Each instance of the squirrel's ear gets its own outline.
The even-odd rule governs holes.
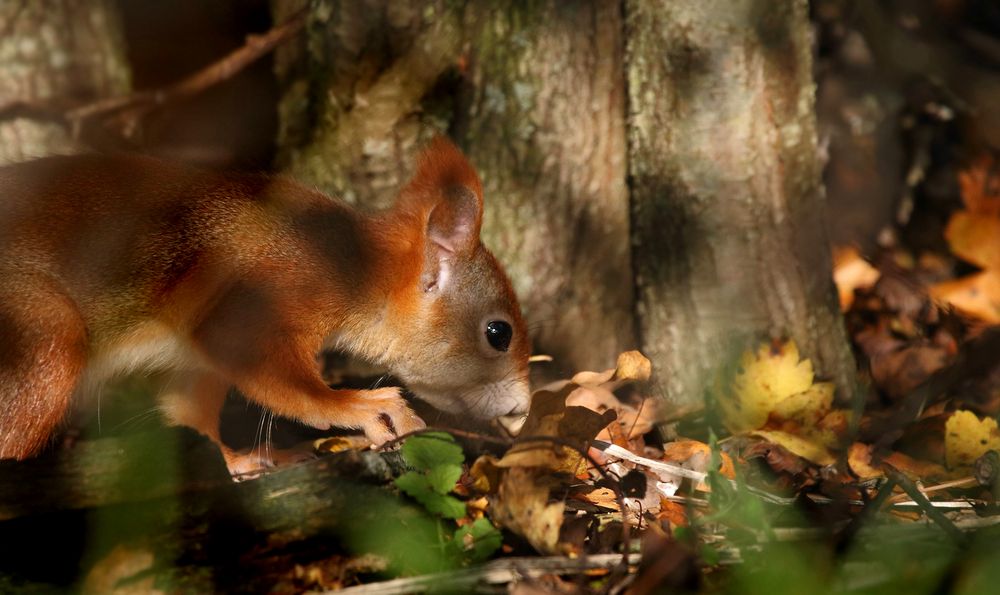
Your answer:
[[[426,292],[447,286],[454,259],[471,253],[478,244],[483,212],[482,187],[478,176],[463,154],[449,140],[437,136],[420,156],[416,173],[401,194],[402,207],[419,214],[426,227],[425,263],[422,281]]]
[[[430,143],[419,158],[416,172],[404,191],[404,197],[420,205],[420,210],[427,215],[427,239],[449,253],[459,253],[474,248],[479,239],[483,210],[482,187],[478,175],[458,148],[445,138],[438,136]]]
[[[441,198],[433,208],[427,221],[427,239],[439,248],[450,253],[462,253],[472,250],[479,240],[482,211],[482,201],[470,188],[463,186],[454,186],[441,190]]]

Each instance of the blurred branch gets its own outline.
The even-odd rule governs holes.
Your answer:
[[[14,100],[0,106],[0,122],[22,119],[56,123],[68,125],[65,108],[59,108],[55,102],[29,102],[18,100]]]
[[[578,558],[572,558],[564,556],[507,558],[495,560],[481,566],[444,573],[407,577],[349,587],[337,592],[355,595],[397,595],[454,590],[470,592],[485,585],[501,585],[533,579],[549,574],[567,574],[598,570],[612,570],[622,557],[617,554],[600,554]],[[639,554],[632,554],[627,556],[629,564],[636,565],[640,560]]]
[[[82,105],[68,106],[61,100],[34,103],[19,101],[12,101],[0,107],[0,122],[21,118],[59,123],[72,129],[74,136],[79,138],[86,126],[96,123],[115,129],[122,140],[132,139],[144,118],[155,110],[172,103],[187,99],[235,76],[256,61],[296,35],[303,29],[307,19],[307,10],[301,10],[279,25],[262,34],[248,36],[244,45],[178,82],[163,88],[138,92],[128,95],[103,99]]]

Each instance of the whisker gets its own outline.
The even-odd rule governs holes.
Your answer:
[[[262,461],[261,456],[262,440],[264,429],[264,424],[267,414],[267,410],[262,410],[258,423],[253,444],[251,450],[256,451],[259,464]]]
[[[269,411],[268,416],[268,423],[266,435],[265,454],[267,458],[267,462],[270,463],[273,461],[272,443],[272,439],[274,423],[274,413]]]
[[[130,429],[136,427],[141,423],[150,419],[154,416],[160,413],[160,408],[155,406],[154,407],[138,413],[119,423],[111,429],[113,432],[127,427]]]
[[[102,413],[101,408],[103,392],[103,385],[97,389],[97,406],[96,410],[97,414],[97,419],[98,433],[99,435],[103,434],[102,429]]]

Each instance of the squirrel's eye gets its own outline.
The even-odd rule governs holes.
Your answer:
[[[486,328],[486,338],[491,347],[499,351],[507,352],[512,336],[512,328],[510,324],[504,321],[495,320],[487,323]]]

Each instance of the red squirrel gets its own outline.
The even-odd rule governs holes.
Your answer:
[[[147,369],[168,369],[170,379],[157,401],[168,422],[193,427],[217,443],[234,474],[257,467],[257,460],[224,447],[219,434],[219,412],[231,386],[270,411],[319,428],[360,428],[376,445],[425,425],[406,404],[397,386],[367,390],[333,390],[323,382],[315,356],[325,347],[335,347],[389,369],[418,397],[440,409],[486,419],[527,411],[529,341],[516,297],[500,264],[479,240],[483,203],[480,178],[455,145],[439,137],[424,150],[415,173],[391,209],[368,214],[284,177],[209,172],[139,156],[56,156],[0,169],[0,458],[24,459],[39,452],[59,427],[76,395],[90,393],[112,375]]]

